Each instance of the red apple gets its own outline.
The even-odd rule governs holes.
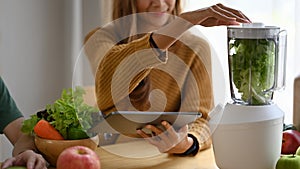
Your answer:
[[[101,169],[100,160],[98,156],[94,151],[87,147],[83,146],[74,146],[66,149],[60,154],[57,160],[57,164],[56,165],[57,169]]]
[[[281,154],[295,154],[297,150],[297,149],[300,145],[300,132],[296,130],[286,130],[283,132],[282,145],[281,150]]]

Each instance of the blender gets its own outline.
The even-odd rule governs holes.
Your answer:
[[[212,136],[214,153],[217,166],[222,169],[274,169],[277,161],[280,157],[281,151],[282,136],[284,117],[284,112],[272,100],[275,91],[283,89],[285,84],[286,46],[286,31],[276,26],[266,26],[261,23],[251,23],[235,26],[227,26],[228,48],[228,54],[229,76],[231,99],[225,106],[218,120],[212,119],[211,125],[216,126]]]

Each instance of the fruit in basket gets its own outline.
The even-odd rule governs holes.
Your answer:
[[[99,158],[95,152],[87,147],[83,146],[74,146],[66,149],[60,154],[57,160],[57,164],[56,165],[57,169],[101,169],[101,166]]]
[[[57,160],[57,159],[62,152],[67,148],[74,146],[83,146],[88,147],[93,150],[95,150],[97,147],[99,143],[99,139],[98,135],[95,136],[87,139],[69,140],[57,140],[43,139],[37,136],[35,136],[35,144],[37,148],[51,166],[56,166]]]
[[[295,154],[297,150],[300,145],[300,132],[296,130],[286,130],[283,132],[282,145],[281,150],[281,154]]]
[[[278,160],[276,164],[276,169],[300,169],[300,156],[291,154],[289,155],[282,155]]]
[[[22,132],[35,136],[35,143],[37,148],[49,163],[53,166],[55,166],[59,155],[65,148],[72,146],[78,145],[85,146],[89,147],[93,149],[98,145],[99,141],[97,134],[89,130],[97,123],[102,120],[98,109],[92,106],[87,105],[84,101],[83,96],[85,92],[83,88],[77,87],[73,90],[72,88],[63,90],[60,98],[56,100],[53,104],[48,104],[44,110],[39,111],[31,116],[23,122],[22,128]]]

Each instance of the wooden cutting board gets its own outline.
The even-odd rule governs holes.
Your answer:
[[[294,95],[293,112],[294,110],[293,115],[293,122],[297,129],[300,130],[300,75],[299,75],[295,78],[294,83]]]

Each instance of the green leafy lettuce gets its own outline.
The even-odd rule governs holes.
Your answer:
[[[274,80],[275,56],[275,45],[274,41],[266,39],[233,39],[235,40],[230,40],[230,44],[229,48],[230,54],[229,60],[230,58],[231,79],[238,91],[241,95],[241,101],[253,105],[259,105],[268,104],[272,97],[272,91],[270,90],[273,86]]]
[[[46,105],[46,109],[38,112],[30,117],[30,118],[25,120],[22,127],[22,131],[25,133],[33,133],[33,129],[35,125],[40,119],[44,119],[50,122],[50,124],[54,126],[61,134],[65,139],[79,139],[91,137],[91,133],[88,133],[88,131],[93,125],[96,119],[93,117],[97,117],[98,113],[98,109],[92,106],[87,105],[84,101],[83,96],[86,92],[81,87],[77,87],[74,91],[72,88],[68,89],[64,89],[62,92],[61,97],[52,104]]]

